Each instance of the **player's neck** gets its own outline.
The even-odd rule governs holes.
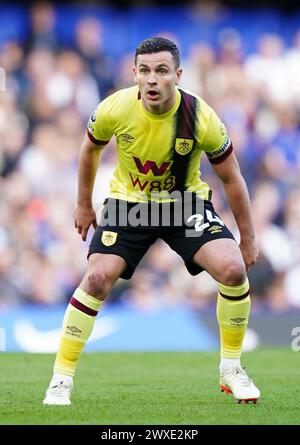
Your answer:
[[[152,114],[157,115],[161,115],[166,113],[172,109],[175,104],[176,100],[176,90],[175,90],[173,95],[166,101],[160,104],[156,105],[151,105],[147,103],[142,99],[142,104],[146,111]]]

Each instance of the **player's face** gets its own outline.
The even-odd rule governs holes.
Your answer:
[[[135,81],[139,88],[143,105],[147,111],[156,114],[163,114],[170,110],[174,104],[176,99],[176,91],[175,87],[179,82],[181,76],[182,70],[175,68],[175,63],[172,54],[166,51],[155,53],[138,55],[136,65],[133,69],[134,77]]]

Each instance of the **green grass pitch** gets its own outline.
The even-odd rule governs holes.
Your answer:
[[[263,394],[257,404],[239,405],[231,396],[220,392],[218,384],[218,353],[175,353],[86,353],[81,357],[74,383],[72,405],[68,407],[50,407],[42,405],[42,399],[50,378],[55,355],[14,353],[1,353],[0,394],[0,424],[57,425],[205,425],[217,424],[230,425],[236,424],[269,425],[300,424],[299,402],[300,398],[299,371],[299,360],[300,354],[289,349],[262,349],[243,354],[243,364]]]

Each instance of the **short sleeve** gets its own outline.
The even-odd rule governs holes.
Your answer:
[[[206,153],[209,160],[212,164],[217,164],[223,161],[231,154],[233,150],[231,141],[228,136],[226,129],[224,125],[216,114],[212,108],[208,119],[206,131],[204,135],[203,140],[201,144],[202,148]]]
[[[109,113],[106,106],[107,104],[105,100],[100,103],[95,111],[91,115],[88,122],[87,127],[87,133],[89,137],[92,142],[98,145],[106,145],[110,140],[113,134],[113,127],[110,121]]]

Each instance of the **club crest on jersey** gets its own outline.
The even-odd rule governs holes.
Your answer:
[[[119,235],[115,232],[105,231],[103,231],[101,239],[101,241],[104,245],[108,247],[114,245],[117,239],[117,235]]]
[[[193,139],[190,139],[176,138],[175,147],[176,152],[180,154],[181,155],[185,155],[187,154],[192,150],[193,146]]]

